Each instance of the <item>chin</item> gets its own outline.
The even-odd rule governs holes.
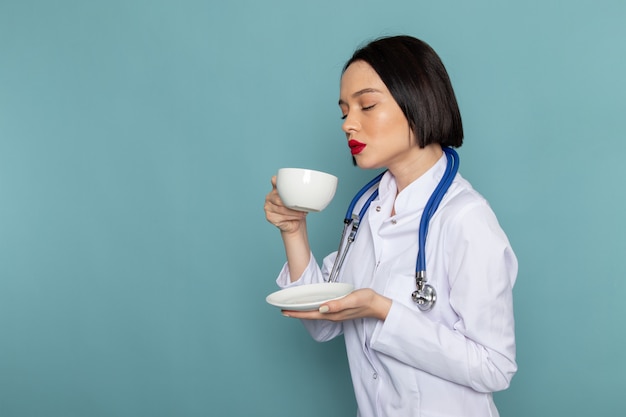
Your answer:
[[[366,163],[365,161],[360,161],[357,159],[353,157],[353,164],[359,168],[365,170],[376,169],[380,168],[379,166]]]

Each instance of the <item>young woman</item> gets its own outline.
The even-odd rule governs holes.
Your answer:
[[[491,392],[506,389],[516,371],[512,289],[517,275],[517,259],[488,202],[457,173],[429,222],[425,249],[427,281],[436,291],[436,300],[430,309],[423,309],[411,296],[416,289],[416,262],[420,221],[431,196],[446,173],[450,147],[461,147],[463,135],[460,113],[447,73],[439,57],[426,43],[409,36],[397,36],[379,39],[356,51],[344,68],[341,80],[339,102],[347,145],[357,165],[363,169],[387,169],[378,186],[378,193],[361,220],[357,238],[348,252],[339,275],[339,281],[354,284],[356,290],[344,298],[323,304],[318,311],[282,311],[285,316],[301,319],[315,341],[327,341],[343,333],[360,416],[498,416]],[[286,208],[281,201],[272,178],[273,189],[265,199],[266,219],[280,229],[288,260],[276,281],[281,288],[327,281],[337,254],[326,256],[320,269],[310,250],[306,227],[306,214]]]

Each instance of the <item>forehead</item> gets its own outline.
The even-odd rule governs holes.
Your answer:
[[[346,100],[352,95],[365,89],[375,89],[384,93],[388,91],[384,83],[374,69],[367,63],[363,61],[356,61],[351,64],[348,67],[341,77],[340,90],[340,95],[342,100]]]

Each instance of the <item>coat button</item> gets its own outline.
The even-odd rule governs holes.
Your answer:
[[[374,209],[378,212],[382,211],[381,210],[381,206],[378,206]]]
[[[397,224],[397,220],[396,219],[392,219],[391,222],[394,226],[395,225]]]

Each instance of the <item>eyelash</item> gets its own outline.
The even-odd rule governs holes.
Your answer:
[[[360,108],[364,111],[366,111],[370,110],[375,107],[375,104],[372,105]],[[345,115],[342,115],[341,120],[345,120],[347,118],[347,114],[343,114]]]

